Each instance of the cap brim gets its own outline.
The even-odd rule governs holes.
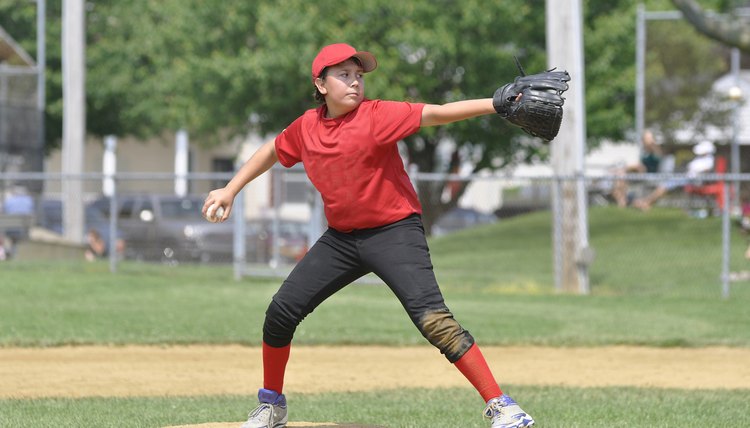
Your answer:
[[[358,51],[355,55],[351,56],[358,58],[362,64],[363,70],[365,72],[370,72],[377,68],[377,62],[374,55],[369,52],[363,51]]]

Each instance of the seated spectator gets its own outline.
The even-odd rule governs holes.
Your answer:
[[[14,186],[6,196],[3,202],[2,212],[7,215],[22,216],[29,216],[34,214],[34,200],[32,196],[28,194],[25,188],[21,186]],[[5,231],[4,242],[4,252],[6,258],[10,258],[13,254],[16,243],[28,237],[28,230],[25,228],[10,228]]]
[[[695,158],[688,163],[687,168],[687,178],[680,178],[668,180],[658,186],[655,190],[645,197],[638,199],[633,202],[633,206],[641,210],[645,211],[649,210],[654,203],[670,191],[677,188],[681,188],[690,183],[699,174],[712,172],[714,168],[714,154],[716,150],[714,144],[709,141],[704,141],[692,147]]]
[[[34,213],[34,201],[31,195],[29,195],[23,187],[17,186],[6,196],[4,203],[4,208],[3,210],[5,214],[16,215],[29,215]]]
[[[651,131],[647,130],[643,133],[642,142],[642,153],[638,163],[626,166],[615,172],[619,176],[630,173],[655,173],[659,172],[662,161],[662,152]],[[615,182],[612,192],[612,196],[619,207],[624,207],[628,205],[628,185],[627,181],[620,179]]]
[[[97,259],[107,257],[107,247],[106,243],[99,232],[94,229],[90,229],[87,234],[88,247],[85,253],[85,258],[89,261],[93,261]]]

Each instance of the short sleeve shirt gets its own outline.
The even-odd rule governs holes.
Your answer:
[[[647,173],[654,173],[659,172],[661,161],[661,157],[653,153],[648,153],[641,157],[641,163],[645,166]]]
[[[312,183],[322,196],[329,227],[342,232],[377,227],[392,223],[415,213],[421,214],[422,209],[398,151],[397,142],[419,130],[424,104],[375,100],[365,100],[352,112],[336,118],[325,118],[326,106],[308,110],[288,127],[275,139],[275,148],[280,163],[287,168],[302,162]]]

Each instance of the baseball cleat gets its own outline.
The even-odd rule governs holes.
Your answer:
[[[285,396],[274,391],[266,389],[260,389],[258,395],[259,405],[252,411],[248,415],[248,419],[240,428],[285,428],[288,420],[287,407]]]
[[[492,420],[491,428],[520,428],[533,426],[534,422],[533,418],[521,409],[515,401],[510,396],[504,395],[492,399],[488,402],[484,412],[485,418]]]

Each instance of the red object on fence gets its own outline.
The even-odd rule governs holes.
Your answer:
[[[725,181],[723,179],[700,185],[687,185],[684,187],[684,191],[689,194],[703,196],[709,196],[714,198],[718,210],[724,210],[724,185]],[[725,157],[721,156],[715,157],[714,173],[719,174],[723,174],[727,172],[727,161]],[[730,194],[732,189],[730,187]]]

